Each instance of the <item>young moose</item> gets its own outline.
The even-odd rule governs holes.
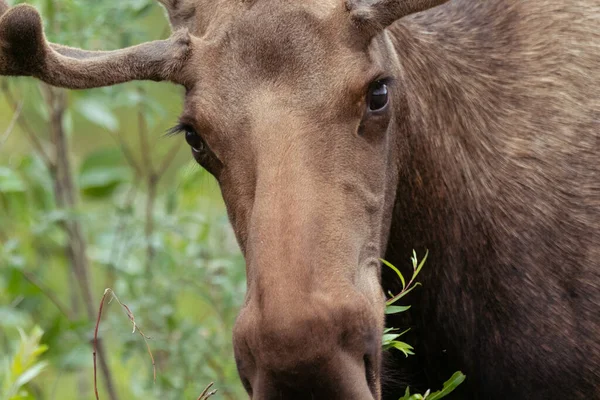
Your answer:
[[[10,8],[0,0],[0,74],[32,76],[54,85],[78,90],[141,79],[165,80],[186,86],[185,107],[177,130],[183,132],[195,159],[218,179],[232,224],[247,263],[248,295],[232,333],[239,373],[251,399],[398,399],[407,383],[414,389],[434,388],[459,368],[469,377],[455,399],[600,399],[600,5],[597,0],[345,0],[163,0],[175,33],[168,39],[111,52],[89,52],[46,42],[39,14],[27,4]],[[392,326],[411,327],[417,356],[398,359],[394,370],[402,382],[381,386],[382,364],[380,340],[384,324],[382,287],[395,291],[397,282],[381,277],[380,256],[400,266],[414,248],[431,253],[407,320],[391,321]]]

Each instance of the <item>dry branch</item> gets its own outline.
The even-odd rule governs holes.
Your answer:
[[[151,338],[143,333],[135,321],[135,317],[131,310],[127,305],[120,301],[112,289],[106,288],[102,297],[98,311],[94,333],[93,352],[93,373],[94,389],[96,400],[99,400],[99,395],[97,383],[97,356],[98,334],[103,311],[108,296],[110,295],[109,303],[114,299],[124,310],[133,327],[132,333],[138,332],[144,341],[153,366],[153,379],[156,383],[156,364],[148,342]],[[213,396],[217,391],[216,389],[210,390],[213,385],[212,381],[203,391],[197,400],[205,400]]]
[[[112,289],[108,288],[105,290],[101,300],[97,316],[94,333],[93,348],[93,371],[94,391],[97,400],[99,400],[99,394],[97,384],[97,359],[98,341],[99,343],[98,335],[99,327],[105,302],[108,294],[110,296],[109,304],[113,299],[118,302],[125,311],[128,318],[133,325],[133,329],[132,333],[138,332],[143,339],[146,345],[147,351],[151,359],[153,368],[153,379],[156,380],[156,364],[148,342],[150,338],[141,331],[135,321],[135,318],[129,307],[125,304],[121,302]]]

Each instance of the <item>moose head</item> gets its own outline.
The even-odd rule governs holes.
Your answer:
[[[380,258],[385,252],[401,160],[406,150],[402,137],[401,117],[407,112],[398,57],[386,28],[399,18],[442,4],[445,0],[335,0],[296,2],[284,0],[160,0],[167,10],[173,31],[170,38],[114,51],[86,51],[47,42],[44,35],[41,17],[32,6],[21,5],[10,8],[0,0],[0,75],[32,76],[54,86],[75,89],[100,87],[135,80],[169,81],[186,87],[184,110],[174,130],[183,134],[196,161],[218,180],[234,230],[246,261],[248,289],[246,299],[236,323],[233,336],[237,366],[242,382],[252,399],[380,399],[381,337],[384,325],[384,297],[380,284]]]

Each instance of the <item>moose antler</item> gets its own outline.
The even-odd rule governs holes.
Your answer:
[[[107,86],[134,80],[172,81],[176,83],[185,84],[181,71],[191,52],[191,38],[186,28],[178,30],[168,39],[149,42],[135,46],[113,51],[88,51],[49,43],[45,38],[41,17],[35,8],[28,5],[20,5],[9,8],[4,0],[0,0],[0,75],[33,76],[51,85],[74,89],[80,89]]]
[[[361,28],[365,30],[371,35],[375,35],[402,17],[428,9],[445,3],[449,0],[375,0],[345,0],[346,8],[350,13],[351,19]]]

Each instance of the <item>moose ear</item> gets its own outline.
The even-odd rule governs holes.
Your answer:
[[[346,0],[346,8],[350,15],[352,22],[362,30],[373,36],[382,31],[397,20],[405,16],[435,7],[448,1],[449,0],[350,0]]]

